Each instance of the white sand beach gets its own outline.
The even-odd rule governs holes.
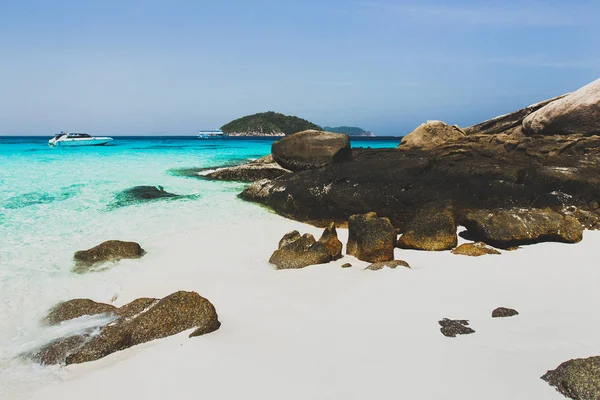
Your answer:
[[[321,229],[264,213],[259,225],[256,218],[206,228],[192,227],[174,236],[145,237],[144,247],[149,251],[143,259],[123,261],[105,274],[122,282],[115,305],[121,305],[141,296],[161,297],[178,290],[195,290],[215,304],[222,326],[217,332],[189,339],[187,333],[133,347],[93,362],[65,367],[58,372],[60,379],[36,391],[32,399],[57,400],[208,398],[212,399],[399,399],[560,399],[564,398],[539,377],[568,359],[599,354],[597,306],[600,275],[595,256],[600,238],[600,231],[586,231],[580,244],[543,243],[478,258],[454,255],[449,252],[427,252],[396,249],[396,259],[406,260],[412,267],[365,272],[366,263],[347,255],[335,262],[294,270],[275,270],[267,261],[282,235],[294,229],[320,236]],[[437,321],[443,318],[468,319],[476,334],[451,338],[441,335]],[[520,316],[491,319],[492,309],[501,306],[518,309]],[[347,230],[337,229],[341,241],[346,244]],[[353,268],[339,267],[349,261]]]

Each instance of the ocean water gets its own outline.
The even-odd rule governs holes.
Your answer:
[[[237,195],[246,184],[231,182],[217,182],[182,176],[177,172],[189,168],[207,168],[244,162],[269,154],[272,138],[242,138],[208,141],[199,140],[194,137],[117,137],[111,146],[68,148],[51,148],[47,146],[48,137],[2,137],[0,141],[0,317],[0,398],[27,398],[30,391],[61,378],[61,367],[43,367],[27,361],[21,355],[35,349],[52,339],[105,322],[94,318],[83,318],[71,323],[51,328],[42,326],[39,321],[53,305],[62,300],[85,297],[107,302],[118,298],[126,281],[139,272],[137,264],[124,261],[118,272],[78,274],[73,272],[73,251],[89,248],[109,239],[134,240],[154,247],[155,252],[166,251],[164,244],[177,239],[183,232],[216,231],[241,219],[263,220],[281,218],[261,207],[238,200]],[[159,186],[182,197],[120,206],[114,201],[121,191],[139,185]],[[398,138],[353,139],[352,147],[397,147]]]

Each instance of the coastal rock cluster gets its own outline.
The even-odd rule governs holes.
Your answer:
[[[50,311],[42,322],[48,325],[56,325],[80,317],[102,314],[110,319],[106,325],[89,329],[84,332],[54,340],[36,351],[26,356],[43,364],[68,364],[81,363],[96,360],[118,351],[159,338],[170,336],[189,329],[195,328],[189,336],[194,337],[215,331],[221,326],[214,306],[206,299],[194,292],[179,291],[162,299],[148,298],[141,298],[119,308],[87,299],[75,299],[58,304]]]

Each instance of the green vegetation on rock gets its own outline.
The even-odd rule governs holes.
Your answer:
[[[283,114],[270,111],[269,112],[259,113],[243,117],[230,122],[221,127],[224,132],[231,135],[241,135],[258,136],[263,135],[267,136],[278,135],[290,135],[302,131],[312,129],[321,130],[321,127],[304,119],[299,118],[295,116],[287,116]]]

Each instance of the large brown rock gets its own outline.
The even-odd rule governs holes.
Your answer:
[[[292,172],[284,168],[274,161],[272,155],[268,155],[257,160],[245,164],[229,167],[218,168],[212,172],[206,173],[202,173],[204,177],[209,179],[227,181],[255,182],[264,179],[273,179]]]
[[[453,249],[457,244],[457,240],[456,225],[452,208],[440,206],[439,204],[435,203],[426,205],[418,211],[416,215],[407,225],[404,234],[398,239],[398,247],[409,249],[425,250],[430,251],[440,251]]]
[[[400,145],[402,147],[409,147],[422,148],[433,147],[448,142],[452,142],[464,137],[465,133],[457,126],[451,126],[441,121],[427,121],[426,123],[422,124],[413,131],[402,138]]]
[[[319,168],[332,164],[350,160],[352,155],[350,145],[349,135],[322,131],[312,130],[308,130],[296,133],[272,144],[272,154],[275,161],[284,168],[294,171],[298,171]]]
[[[45,364],[57,364],[61,363],[70,364],[91,361],[101,358],[120,350],[156,339],[167,337],[192,328],[196,328],[189,337],[201,335],[217,330],[220,326],[217,314],[213,305],[206,299],[193,292],[180,291],[172,294],[160,300],[147,298],[139,299],[114,311],[116,319],[108,324],[99,328],[94,334],[89,330],[79,335],[70,336],[58,339],[46,345],[30,356],[34,359]],[[59,321],[63,318],[51,318],[52,312],[45,320]],[[82,312],[71,314],[79,316]],[[90,309],[90,313],[97,313]]]
[[[76,272],[83,272],[89,267],[108,261],[117,261],[121,259],[136,259],[142,257],[145,253],[145,252],[138,243],[115,240],[110,240],[104,242],[99,245],[87,250],[77,251],[74,255],[74,259],[76,262]]]
[[[563,395],[574,400],[600,400],[600,357],[596,356],[583,359],[572,359],[561,364],[554,370],[549,371],[541,377]]]
[[[332,255],[329,248],[322,242],[317,242],[311,234],[305,234],[301,236],[298,231],[294,231],[287,234],[280,240],[279,247],[270,257],[269,262],[277,267],[275,269],[297,269],[306,267],[312,265],[327,263],[332,260]]]
[[[394,259],[394,249],[396,242],[396,232],[389,219],[385,217],[379,218],[375,212],[370,213],[350,216],[348,223],[348,235],[347,254],[352,255],[361,260],[369,262],[390,261]]]
[[[466,214],[463,224],[476,239],[497,247],[503,248],[546,241],[554,241],[570,243],[582,241],[583,227],[576,218],[569,216],[564,216],[549,209],[504,209],[489,211],[476,211]]]
[[[594,135],[600,134],[600,79],[593,82],[558,100],[554,101],[529,115],[523,121],[523,126],[525,133],[530,134],[552,135],[553,134],[571,134]]]

